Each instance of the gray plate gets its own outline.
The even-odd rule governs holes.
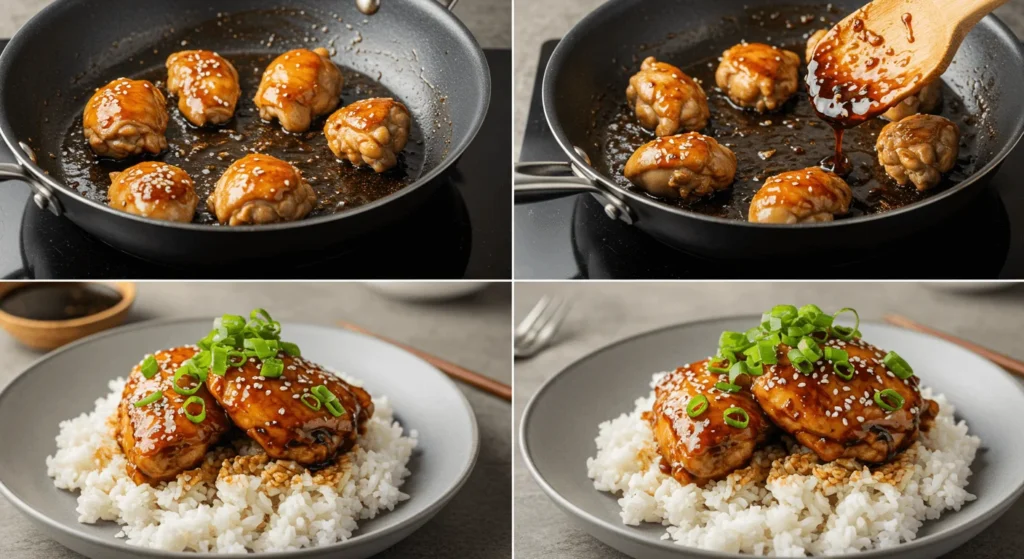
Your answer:
[[[210,318],[137,323],[84,339],[38,360],[0,392],[0,437],[7,451],[0,453],[0,491],[54,539],[77,552],[96,558],[127,559],[131,557],[195,557],[196,553],[174,553],[130,547],[113,535],[120,529],[114,523],[85,524],[77,523],[76,494],[56,488],[46,473],[45,456],[54,453],[59,421],[93,410],[94,401],[108,392],[107,381],[126,374],[145,352],[194,342],[210,330]],[[468,402],[454,383],[426,362],[385,343],[356,333],[320,326],[288,323],[282,325],[285,339],[299,343],[306,358],[363,380],[369,393],[386,395],[405,430],[418,430],[419,444],[408,466],[412,473],[401,489],[412,497],[374,520],[360,522],[353,539],[335,545],[289,552],[259,554],[269,558],[368,557],[400,541],[425,523],[453,497],[468,478],[479,449],[476,419]],[[242,553],[222,557],[253,557]]]
[[[596,490],[587,475],[586,460],[597,452],[594,441],[599,423],[631,410],[635,399],[648,394],[651,374],[707,357],[715,349],[722,330],[744,331],[759,320],[757,316],[717,319],[680,325],[650,332],[612,344],[577,361],[545,383],[524,410],[520,434],[521,449],[531,473],[549,497],[583,529],[614,548],[635,557],[652,558],[698,557],[703,558],[746,557],[742,555],[700,550],[660,540],[665,527],[650,523],[635,527],[622,525],[616,496]],[[939,339],[885,325],[864,324],[861,328],[865,338],[887,349],[896,350],[912,364],[925,385],[945,393],[957,410],[957,417],[967,420],[971,434],[982,438],[982,446],[974,463],[968,490],[979,497],[958,511],[946,511],[939,520],[927,521],[914,541],[889,549],[856,554],[856,558],[898,557],[908,559],[935,557],[958,547],[996,520],[1024,492],[1024,446],[1007,442],[1007,428],[1015,425],[1014,415],[1024,408],[1024,391],[1007,373],[980,357]]]

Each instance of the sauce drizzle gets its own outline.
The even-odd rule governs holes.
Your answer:
[[[906,29],[907,33],[907,41],[910,43],[914,43],[915,39],[913,31],[912,22],[913,18],[912,14],[908,12],[903,14],[901,18]]]

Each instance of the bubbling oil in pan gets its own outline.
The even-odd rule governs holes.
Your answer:
[[[689,203],[652,197],[660,202],[705,215],[746,221],[751,200],[767,178],[778,173],[821,165],[821,161],[834,153],[835,142],[832,128],[815,115],[806,90],[802,87],[779,111],[762,115],[736,108],[714,82],[720,53],[734,44],[716,40],[715,56],[695,61],[684,54],[663,53],[654,47],[636,55],[632,66],[638,71],[643,56],[654,55],[660,60],[677,66],[700,83],[707,94],[711,117],[709,125],[701,132],[728,146],[738,157],[736,178],[731,188],[704,199]],[[967,113],[962,102],[948,86],[942,84],[943,99],[940,114],[958,125],[962,134],[958,162],[937,187],[922,193],[911,185],[900,186],[887,176],[878,161],[875,145],[879,132],[889,122],[875,119],[845,131],[844,148],[853,170],[846,180],[852,190],[854,198],[849,215],[837,219],[886,212],[912,204],[949,188],[968,178],[975,171],[977,127],[976,119]],[[627,82],[610,84],[610,90],[596,100],[590,136],[594,144],[588,150],[595,168],[625,188],[640,192],[623,175],[625,164],[636,149],[655,138],[654,133],[641,127],[625,98]],[[798,53],[803,62],[807,36],[818,29],[831,27],[843,17],[835,9],[803,6],[752,11],[741,22],[742,38],[750,42],[764,42]],[[799,83],[803,85],[807,67],[802,65]]]
[[[200,201],[193,223],[216,224],[216,218],[206,207],[206,199],[213,190],[216,182],[231,163],[250,153],[261,153],[279,158],[296,166],[318,195],[317,205],[307,218],[337,213],[369,203],[390,195],[415,182],[421,173],[424,159],[423,133],[414,120],[411,127],[409,142],[398,158],[398,166],[380,175],[365,167],[356,168],[347,162],[338,161],[328,147],[322,128],[329,114],[317,118],[307,132],[296,134],[285,132],[278,122],[263,122],[253,100],[264,70],[280,52],[272,53],[222,53],[238,70],[242,93],[233,119],[224,126],[197,128],[182,117],[177,108],[177,98],[166,94],[166,68],[158,66],[129,77],[152,81],[166,96],[170,120],[167,131],[169,149],[154,157],[136,157],[121,161],[97,157],[90,149],[82,131],[82,116],[78,116],[65,136],[60,156],[60,163],[68,185],[86,197],[101,203],[107,203],[107,189],[111,182],[109,173],[122,171],[144,160],[162,161],[180,167],[193,178]],[[373,97],[398,97],[374,79],[354,70],[339,66],[345,79],[340,107],[361,99]]]

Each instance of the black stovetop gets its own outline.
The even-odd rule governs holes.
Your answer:
[[[0,184],[0,276],[11,278],[66,279],[229,278],[252,278],[255,269],[260,279],[337,279],[344,278],[377,279],[399,278],[456,279],[507,279],[511,277],[511,126],[508,116],[511,112],[511,50],[487,50],[486,54],[492,77],[492,97],[488,114],[478,137],[442,179],[445,183],[402,225],[359,240],[354,247],[343,247],[319,260],[291,268],[276,266],[246,266],[241,270],[191,269],[175,268],[139,260],[96,240],[68,220],[38,209],[31,201],[28,186],[22,183]],[[13,156],[0,142],[0,161],[14,161]]]
[[[671,249],[632,226],[607,218],[601,205],[588,193],[540,203],[516,204],[514,211],[515,235],[515,278],[520,279],[787,279],[792,278],[861,279],[903,278],[922,279],[1024,279],[1024,191],[1019,178],[1024,175],[1024,144],[1007,158],[988,190],[954,216],[922,233],[877,249],[855,260],[817,266],[810,270],[732,261],[715,261]],[[541,86],[544,67],[558,41],[547,41],[543,46],[521,153],[521,161],[562,161],[566,159],[545,122],[541,98]],[[797,273],[806,272],[812,276],[790,276],[788,268]]]

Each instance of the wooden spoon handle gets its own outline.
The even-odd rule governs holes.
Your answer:
[[[1013,374],[1024,378],[1024,362],[1022,362],[974,343],[917,323],[905,317],[897,315],[887,315],[883,318],[888,323],[908,329],[932,335],[938,337],[967,349],[993,362]]]
[[[345,322],[338,322],[339,326],[348,330],[370,336],[400,348],[413,354],[436,367],[447,375],[510,402],[512,398],[512,387],[475,372],[469,370],[412,347],[367,330],[357,325]]]

